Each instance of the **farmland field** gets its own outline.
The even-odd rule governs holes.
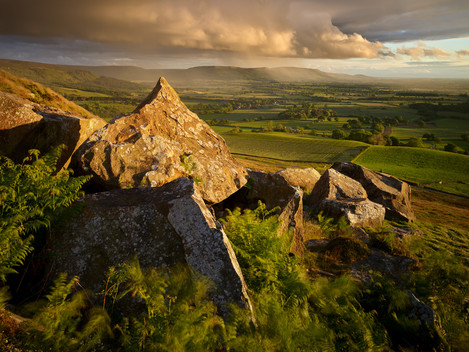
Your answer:
[[[344,161],[351,160],[367,147],[365,143],[350,141],[339,141],[328,138],[317,137],[289,134],[276,132],[268,133],[254,133],[250,132],[235,134],[227,132],[227,128],[220,127],[216,127],[215,130],[221,133],[225,139],[232,153],[250,156],[255,156],[274,159],[281,161],[290,161],[306,163],[332,163],[338,161]]]
[[[418,148],[373,146],[355,160],[355,162],[376,171],[380,171],[391,174],[402,179],[422,185],[431,188],[456,194],[469,196],[469,156],[439,151]]]

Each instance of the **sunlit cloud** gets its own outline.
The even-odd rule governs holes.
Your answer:
[[[421,58],[428,57],[433,58],[444,59],[450,57],[451,53],[440,48],[430,47],[423,43],[419,43],[419,45],[417,46],[407,48],[407,47],[398,48],[397,51],[398,54],[404,55],[412,57],[412,59],[417,60],[421,60]]]
[[[464,56],[469,56],[469,49],[466,49],[462,50],[456,51],[456,53],[459,59],[463,59],[466,57]]]

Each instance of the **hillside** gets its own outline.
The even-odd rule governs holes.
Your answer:
[[[61,88],[74,88],[89,91],[96,91],[119,92],[126,91],[140,92],[143,88],[138,84],[109,77],[100,76],[88,71],[68,66],[54,65],[39,63],[0,59],[0,68],[19,77],[23,77],[60,91]]]
[[[27,79],[17,77],[5,71],[0,70],[0,91],[15,94],[36,103],[46,105],[50,107],[56,108],[83,116],[88,117],[97,117],[85,109],[68,100],[61,95],[42,85]]]
[[[145,69],[133,66],[73,66],[75,69],[86,70],[95,74],[125,80],[145,83],[154,82],[155,77],[163,76],[177,86],[191,85],[197,82],[218,81],[231,82],[235,81],[254,82],[266,82],[270,81],[279,82],[350,82],[356,81],[367,82],[372,81],[372,77],[327,73],[313,69],[289,67],[271,68],[262,67],[260,68],[243,68],[231,66],[202,66],[185,69]]]

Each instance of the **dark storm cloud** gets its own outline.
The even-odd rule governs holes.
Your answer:
[[[164,48],[175,48],[216,52],[230,52],[279,57],[332,58],[338,59],[355,57],[368,58],[392,55],[380,41],[402,41],[419,38],[438,38],[467,35],[468,1],[414,0],[377,1],[365,0],[354,1],[346,0],[287,1],[283,0],[197,0],[86,0],[76,1],[52,0],[0,0],[0,34],[14,36],[49,37],[119,45],[131,45],[136,53],[158,53]]]

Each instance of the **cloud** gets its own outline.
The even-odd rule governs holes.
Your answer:
[[[469,49],[466,49],[462,50],[456,51],[456,53],[459,59],[463,59],[466,57],[464,56],[469,56]]]
[[[423,57],[429,57],[441,59],[445,59],[452,55],[448,52],[440,48],[428,47],[423,43],[419,43],[418,46],[408,48],[406,47],[398,48],[397,51],[398,54],[410,56],[415,60],[419,60]]]
[[[279,57],[332,58],[378,58],[386,49],[382,43],[370,41],[357,32],[345,33],[334,24],[330,13],[307,1],[261,0],[239,0],[235,2],[226,0],[142,0],[138,1],[124,0],[86,0],[71,2],[60,0],[0,0],[0,34],[12,36],[57,37],[72,40],[80,40],[106,43],[131,44],[139,46],[139,50],[149,50],[156,53],[163,48],[179,48],[230,52]]]

